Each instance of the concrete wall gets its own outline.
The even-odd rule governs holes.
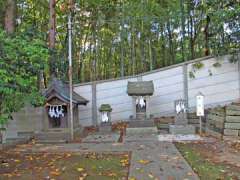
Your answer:
[[[6,126],[7,130],[6,131],[6,137],[4,137],[8,139],[13,138],[17,138],[19,137],[19,133],[23,133],[26,134],[35,132],[40,131],[43,129],[43,112],[44,110],[41,106],[40,108],[36,108],[28,106],[21,109],[19,112],[15,113],[12,114],[13,119],[8,121],[7,125]]]
[[[239,100],[240,96],[240,91],[239,84],[240,80],[238,63],[229,63],[229,55],[217,58],[211,57],[206,57],[160,69],[138,75],[134,77],[126,77],[122,79],[116,79],[96,82],[96,99],[92,99],[92,83],[88,83],[75,85],[75,91],[90,101],[86,107],[82,106],[79,107],[80,123],[84,126],[93,124],[92,118],[94,113],[96,113],[98,122],[100,122],[100,116],[99,112],[93,112],[92,106],[96,106],[97,109],[103,104],[109,103],[113,108],[112,117],[112,121],[124,120],[128,120],[130,115],[134,115],[134,111],[132,98],[127,95],[127,81],[147,81],[152,80],[154,84],[154,95],[150,97],[149,106],[150,113],[156,117],[161,116],[174,115],[174,100],[182,98],[188,99],[190,111],[195,110],[195,96],[201,91],[205,96],[205,101],[206,107],[227,104],[231,102]],[[203,63],[203,67],[197,70],[194,73],[195,78],[190,78],[189,73],[194,71],[194,64],[199,62]],[[222,67],[213,67],[216,62],[220,63]],[[184,73],[187,74],[186,78],[184,78]],[[187,67],[184,71],[184,66]]]
[[[100,123],[100,116],[98,109],[101,104],[109,104],[113,107],[112,117],[112,121],[124,120],[128,120],[130,116],[135,114],[132,98],[127,95],[127,81],[144,81],[153,80],[154,84],[154,94],[149,101],[150,114],[154,115],[156,117],[160,116],[173,115],[174,113],[174,100],[182,98],[187,98],[186,95],[188,96],[190,110],[194,110],[195,106],[195,97],[200,90],[205,96],[205,102],[207,107],[226,104],[240,99],[240,90],[239,86],[240,82],[239,63],[229,63],[229,56],[224,56],[218,59],[211,57],[207,57],[168,67],[152,71],[132,77],[126,77],[122,79],[116,79],[75,85],[74,91],[90,101],[86,106],[79,106],[79,121],[82,126],[89,126],[94,124],[93,117],[97,117],[96,120]],[[14,120],[9,122],[8,131],[9,136],[15,136],[16,132],[23,132],[40,131],[42,128],[42,117],[43,108],[38,108],[26,107],[19,112],[13,114]],[[196,71],[195,74],[195,78],[190,78],[188,75],[186,79],[183,73],[188,74],[193,71],[193,64],[199,62],[204,64],[203,68]],[[212,65],[218,61],[223,65],[216,68]],[[93,96],[95,89],[93,84],[96,84],[96,98]],[[208,75],[210,71],[213,75]]]
[[[188,87],[189,101],[189,105],[191,109],[195,108],[196,101],[195,100],[195,96],[201,91],[205,96],[205,103],[206,107],[210,107],[218,105],[222,105],[227,104],[234,101],[239,100],[239,74],[238,63],[229,63],[228,56],[225,56],[218,59],[221,64],[221,67],[214,67],[213,64],[216,63],[216,59],[214,58],[209,59],[201,62],[205,65],[202,69],[197,70],[195,74],[195,78],[188,78]],[[188,64],[188,73],[193,70],[192,64]]]

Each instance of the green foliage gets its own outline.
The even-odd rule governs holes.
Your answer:
[[[217,68],[222,66],[223,65],[219,62],[217,62],[213,64],[213,67]]]
[[[40,70],[46,69],[48,67],[46,66],[48,59],[48,50],[45,46],[45,43],[39,39],[33,38],[33,37],[17,35],[12,37],[6,35],[4,31],[0,29],[0,123],[4,123],[9,118],[11,113],[18,110],[26,103],[31,103],[35,105],[39,105],[43,103],[43,99],[38,91],[37,84],[37,78],[39,74]]]
[[[204,66],[205,65],[201,62],[197,62],[193,64],[192,65],[193,69],[195,70],[199,70],[203,68]]]
[[[195,77],[195,73],[192,71],[189,72],[189,77],[192,79],[196,78]]]
[[[192,71],[189,72],[189,76],[192,80],[193,78],[194,80],[195,76],[196,71],[202,69],[204,66],[205,65],[201,62],[197,62],[193,64],[192,65]]]

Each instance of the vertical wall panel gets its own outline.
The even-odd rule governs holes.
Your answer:
[[[111,81],[99,83],[97,85],[97,108],[98,108],[103,104],[110,104],[113,110],[111,114],[112,114],[112,121],[125,120],[129,119],[130,116],[134,114],[133,110],[132,105],[133,107],[132,101],[132,97],[128,96],[127,91],[127,85],[128,81],[137,81],[137,78],[127,78],[127,79]],[[100,114],[98,111],[98,122],[100,122]]]
[[[90,85],[82,85],[74,87],[74,91],[80,95],[81,96],[88,100],[90,102],[86,105],[88,106],[80,105],[78,109],[79,109],[79,120],[81,125],[84,126],[88,126],[92,125],[92,86]]]
[[[155,115],[153,116],[168,115],[173,115],[174,113],[174,100],[183,98],[184,94],[183,89],[183,70],[182,66],[178,66],[180,67],[177,67],[153,73],[154,74],[143,75],[143,80],[146,81],[153,80],[154,86],[154,93],[152,97],[150,97],[149,107],[150,109],[150,114]]]
[[[203,68],[197,70],[194,74],[195,78],[189,78],[188,85],[189,83],[189,104],[192,111],[195,107],[196,102],[195,98],[198,92],[202,92],[205,96],[205,101],[206,107],[211,107],[217,105],[222,105],[230,103],[239,99],[239,88],[238,69],[237,64],[230,63],[227,56],[223,57],[218,59],[213,58],[200,62],[203,63]],[[188,69],[189,73],[194,71],[193,64],[189,64]],[[215,67],[214,64],[219,63],[222,65],[219,67]]]

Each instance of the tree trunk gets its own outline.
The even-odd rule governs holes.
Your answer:
[[[194,59],[195,55],[194,48],[195,50],[195,42],[194,37],[193,33],[194,35],[193,28],[193,19],[194,18],[190,17],[190,40],[191,54],[191,59]]]
[[[4,20],[4,27],[7,33],[11,34],[12,33],[15,31],[16,23],[15,24],[16,16],[17,7],[16,4],[16,0],[7,0],[6,5]]]
[[[149,50],[148,48],[149,54],[149,59],[150,67],[150,71],[154,70],[153,69],[153,64],[152,51],[152,46],[150,38],[148,43],[149,47]]]
[[[204,31],[205,37],[205,56],[208,56],[209,54],[209,28],[210,18],[208,14],[206,18],[206,23]]]
[[[173,56],[175,56],[174,52],[173,43],[173,39],[172,35],[171,26],[170,22],[168,20],[167,26],[168,38],[169,46],[169,50],[170,60],[171,60],[170,64],[167,65],[170,65],[175,63],[175,57]]]
[[[184,0],[182,0],[180,1],[181,15],[181,21],[182,35],[181,44],[182,58],[183,63],[185,60],[184,44],[185,36],[185,20],[184,5]]]
[[[56,4],[55,0],[49,0],[49,9],[50,13],[49,24],[49,47],[51,55],[50,56],[50,74],[52,75],[56,75],[55,65],[55,61],[56,61],[54,53],[55,46],[55,42],[56,26],[56,15],[55,8]]]
[[[56,4],[55,0],[49,0],[49,8],[50,12],[49,27],[50,25],[49,34],[49,48],[54,49],[55,47],[55,42],[56,26],[56,15],[55,8]]]
[[[120,59],[121,57],[120,64],[120,71],[121,77],[124,77],[125,68],[124,65],[125,67],[124,60],[124,46],[123,42],[124,44],[123,35],[123,23],[122,21],[121,25],[120,40],[121,38],[120,44],[121,48],[120,46],[121,52],[121,54]]]

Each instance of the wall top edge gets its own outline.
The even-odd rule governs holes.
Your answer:
[[[186,65],[197,62],[202,61],[208,60],[212,58],[216,58],[216,56],[207,56],[203,57],[188,61],[180,63],[165,67],[161,68],[146,72],[135,75],[126,76],[122,77],[109,79],[105,80],[93,81],[92,82],[80,83],[74,84],[74,87],[82,86],[86,85],[99,84],[107,82],[115,81],[120,80],[124,80],[128,79],[141,77],[145,75],[148,75],[154,73],[159,72],[170,69],[179,67],[185,65]],[[230,56],[228,55],[224,55],[220,57]]]

